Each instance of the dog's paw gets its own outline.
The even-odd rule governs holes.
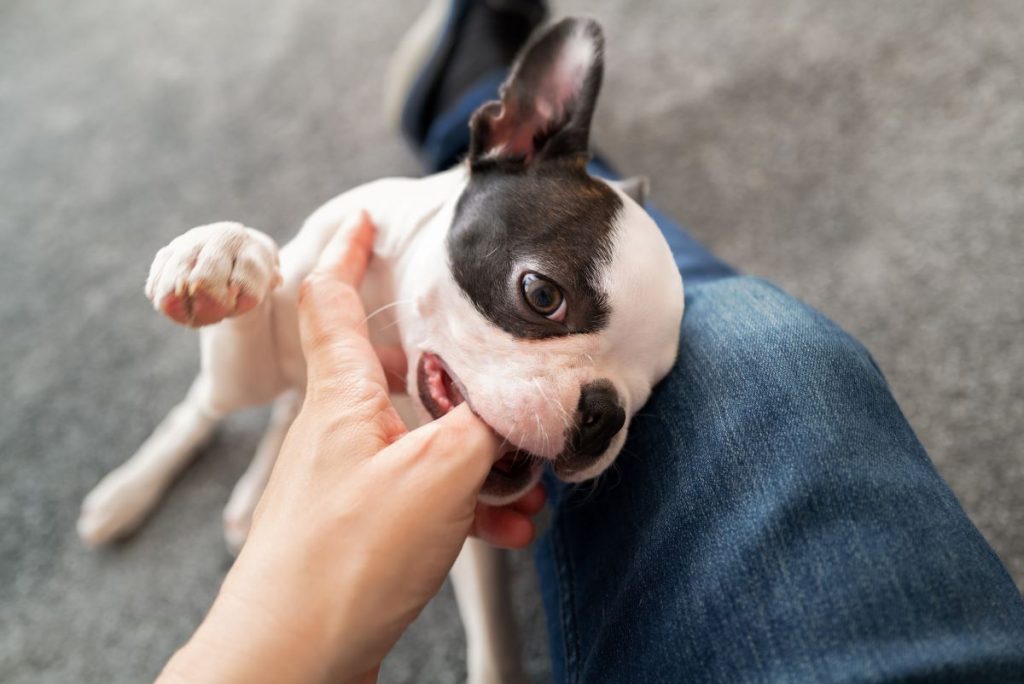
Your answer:
[[[229,317],[241,315],[257,306],[281,281],[278,265],[278,249],[272,239],[260,232],[237,223],[221,222],[193,228],[177,238],[158,252],[151,267],[145,290],[154,307],[178,323],[194,327],[209,325]]]
[[[88,546],[95,547],[115,540],[133,531],[143,520],[159,496],[161,489],[138,477],[128,468],[119,468],[106,476],[84,499],[76,527],[79,537]]]

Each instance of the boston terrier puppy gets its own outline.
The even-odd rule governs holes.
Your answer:
[[[288,428],[301,403],[306,368],[299,341],[297,310],[298,289],[330,238],[365,210],[377,228],[374,253],[361,290],[374,346],[400,346],[408,358],[407,397],[401,413],[410,426],[438,417],[464,401],[504,439],[503,455],[488,476],[480,498],[495,505],[515,501],[537,482],[545,465],[566,483],[595,479],[612,464],[625,441],[631,419],[675,361],[683,306],[683,286],[666,241],[642,206],[620,186],[588,175],[589,131],[603,72],[603,36],[592,20],[566,19],[535,35],[515,63],[497,101],[484,104],[471,119],[471,147],[465,162],[446,172],[419,179],[385,178],[350,190],[315,211],[292,241],[280,249],[268,235],[236,223],[217,223],[188,230],[156,254],[145,289],[155,308],[179,323],[200,328],[201,370],[184,400],[175,407],[131,459],[105,477],[85,499],[77,528],[87,545],[100,545],[133,531],[224,416],[240,409],[274,401],[271,423],[248,470],[235,487],[224,514],[226,541],[235,551],[245,540],[253,512]],[[500,562],[484,543],[469,541],[452,573],[467,634],[470,681],[507,681],[521,678]]]

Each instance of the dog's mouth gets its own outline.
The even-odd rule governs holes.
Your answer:
[[[424,351],[419,361],[417,372],[418,394],[423,406],[434,419],[439,418],[466,401],[475,412],[464,386],[451,372],[439,355]],[[506,438],[502,454],[489,473],[481,491],[487,498],[506,499],[525,492],[542,467],[541,459],[513,445]]]

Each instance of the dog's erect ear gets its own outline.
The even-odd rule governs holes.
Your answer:
[[[477,110],[471,121],[470,161],[474,168],[494,162],[516,162],[527,164],[535,160],[574,156],[586,161],[588,157],[589,131],[603,72],[603,35],[600,27],[594,20],[569,18],[561,21],[540,32],[524,48],[501,90],[501,100],[486,103]]]

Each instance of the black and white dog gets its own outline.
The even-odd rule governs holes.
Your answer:
[[[591,20],[566,19],[539,33],[523,51],[496,101],[484,105],[473,115],[471,148],[467,161],[449,171],[420,179],[387,178],[352,189],[319,208],[281,251],[269,236],[236,223],[218,223],[190,229],[157,253],[145,289],[156,308],[181,323],[200,327],[201,371],[188,394],[130,460],[110,474],[85,498],[77,531],[88,545],[101,544],[134,530],[223,417],[239,409],[276,400],[271,424],[250,467],[236,486],[223,516],[229,546],[240,547],[284,436],[301,402],[306,366],[299,343],[296,308],[299,285],[332,235],[365,209],[378,229],[374,253],[361,293],[367,310],[384,312],[370,319],[371,338],[377,346],[400,345],[409,360],[406,420],[415,424],[437,417],[464,401],[506,441],[507,452],[489,474],[481,497],[492,504],[514,501],[536,482],[545,463],[563,480],[574,483],[599,476],[614,461],[624,443],[630,420],[674,362],[683,308],[683,287],[668,247],[652,218],[621,187],[587,175],[589,128],[604,69],[601,28]],[[464,549],[453,574],[470,647],[470,681],[502,681],[519,675],[494,552],[472,540]]]

